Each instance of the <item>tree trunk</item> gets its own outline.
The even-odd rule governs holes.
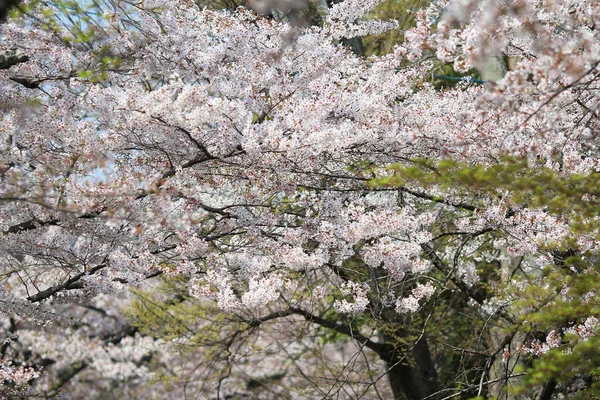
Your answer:
[[[404,352],[396,347],[393,352],[400,354],[394,354],[392,361],[388,361],[388,377],[395,400],[421,400],[426,398],[434,400],[440,397],[433,395],[441,390],[441,386],[438,379],[437,373],[431,355],[426,338],[422,337],[414,346],[408,357],[401,361]]]

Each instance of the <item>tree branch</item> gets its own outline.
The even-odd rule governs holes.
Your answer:
[[[17,64],[26,62],[30,59],[27,55],[21,54],[13,50],[6,51],[0,52],[0,70],[7,69]],[[2,12],[2,7],[0,7],[0,21],[2,18],[1,16]]]
[[[72,285],[76,284],[82,277],[87,275],[91,275],[104,268],[107,264],[103,263],[98,265],[87,271],[78,274],[62,283],[63,284],[56,285],[39,292],[38,293],[27,298],[30,302],[38,302],[48,298],[60,291],[68,288]]]
[[[447,205],[471,211],[475,211],[477,208],[470,204],[462,202],[453,202],[437,196],[433,196],[426,193],[417,191],[402,186],[398,188],[400,191],[405,192],[419,198],[428,200]]]
[[[453,276],[450,276],[450,280],[464,293],[479,304],[482,306],[486,298],[480,291],[474,290],[461,280]],[[442,259],[437,255],[432,247],[428,242],[421,245],[426,257],[433,263],[435,268],[444,273],[448,273],[448,269]],[[508,314],[505,310],[501,309],[496,312],[499,315],[507,321],[511,323],[515,322],[514,318]]]
[[[300,308],[290,308],[290,311],[294,314],[301,315],[306,321],[311,322],[345,335],[359,342],[368,348],[376,352],[384,362],[394,362],[393,350],[392,346],[379,343],[373,341],[369,338],[357,332],[355,332],[348,326],[325,319]]]

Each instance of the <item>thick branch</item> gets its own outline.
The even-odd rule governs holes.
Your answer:
[[[58,292],[68,288],[77,283],[82,277],[87,275],[91,275],[104,268],[107,265],[103,263],[89,270],[76,275],[61,284],[53,286],[37,293],[37,294],[28,297],[28,300],[32,302],[38,302],[48,298],[52,296]]]
[[[284,310],[273,312],[262,318],[256,319],[250,322],[249,327],[252,328],[259,327],[262,323],[279,318],[284,318],[293,315],[300,315],[307,321],[332,330],[345,335],[359,342],[368,348],[374,351],[386,362],[394,362],[393,353],[391,346],[374,342],[369,338],[357,332],[354,332],[349,326],[336,322],[331,321],[315,315],[312,313],[303,309],[292,307]]]
[[[276,319],[280,318],[284,318],[288,316],[292,315],[295,313],[291,310],[293,309],[288,309],[286,310],[285,310],[273,312],[262,318],[256,319],[250,322],[249,327],[252,328],[258,327],[265,322]]]
[[[0,70],[9,68],[20,63],[28,62],[29,57],[23,54],[19,54],[19,53],[13,50],[6,51],[0,52]],[[0,5],[0,21],[2,18],[2,8]]]
[[[391,346],[380,343],[376,343],[369,338],[357,332],[355,332],[348,326],[322,318],[302,309],[296,308],[290,308],[290,311],[294,314],[303,316],[306,321],[317,324],[321,326],[332,330],[350,337],[364,345],[366,347],[374,351],[379,355],[381,359],[387,362],[394,362],[393,353]]]
[[[537,400],[551,400],[557,384],[556,380],[552,379],[551,379],[543,386],[542,390],[539,395]]]
[[[217,157],[212,156],[209,152],[206,146],[193,137],[192,133],[188,130],[179,126],[175,126],[168,123],[161,117],[151,116],[154,119],[168,126],[170,126],[185,134],[188,139],[200,150],[202,151],[206,158],[210,159],[214,159]]]
[[[89,270],[76,275],[61,284],[53,286],[38,293],[32,296],[28,297],[28,300],[32,302],[38,302],[46,299],[52,296],[58,292],[64,290],[83,289],[84,285],[80,280],[82,277],[94,274],[107,266],[104,262]],[[155,254],[174,249],[176,245],[172,245],[161,249],[150,252],[151,254]],[[145,279],[149,279],[160,275],[164,272],[161,270],[157,270],[145,276]],[[128,281],[116,278],[113,281],[126,284]]]
[[[403,187],[398,188],[403,192],[405,192],[419,198],[428,200],[447,205],[471,211],[475,211],[476,207],[470,204],[462,202],[453,202],[437,196],[433,196],[426,193],[413,190],[402,186]]]
[[[34,218],[16,225],[10,226],[9,228],[2,232],[2,235],[19,233],[25,231],[36,229],[43,226],[48,226],[57,225],[57,220],[53,218],[46,221],[42,221]]]

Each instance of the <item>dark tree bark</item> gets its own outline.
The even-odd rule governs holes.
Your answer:
[[[394,353],[391,360],[387,362],[389,370],[388,377],[395,400],[421,400],[425,398],[434,400],[438,398],[434,394],[440,392],[441,388],[438,377],[428,345],[427,339],[423,336],[415,343],[407,357],[402,358],[408,349],[394,347]]]
[[[0,0],[0,23],[5,21],[6,18],[11,9],[16,6],[20,3],[20,0]]]
[[[556,388],[557,384],[556,380],[552,379],[551,379],[544,385],[538,397],[538,400],[551,400],[553,394]]]
[[[393,334],[383,334],[383,343],[375,342],[370,338],[353,331],[350,327],[335,321],[328,320],[299,308],[291,308],[285,311],[275,313],[260,320],[253,321],[251,325],[255,327],[270,319],[285,317],[292,314],[301,315],[309,322],[314,323],[350,337],[362,345],[374,351],[388,366],[388,378],[395,400],[421,400],[425,398],[436,400],[440,397],[435,395],[442,390],[431,354],[426,337],[422,335],[414,344],[409,342],[403,343],[404,340],[410,336],[405,327],[405,322],[394,316],[390,324],[396,328]]]
[[[29,57],[16,51],[12,50],[0,52],[0,69],[8,69],[14,65],[28,61]]]

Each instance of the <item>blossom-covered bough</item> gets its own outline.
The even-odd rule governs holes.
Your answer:
[[[542,399],[594,388],[596,369],[577,364],[568,377],[540,364],[548,379],[513,371],[527,353],[567,363],[559,355],[577,354],[577,346],[596,341],[597,286],[582,287],[580,277],[594,277],[597,241],[594,175],[598,167],[598,84],[600,43],[596,29],[600,8],[594,1],[436,1],[417,14],[417,25],[390,54],[362,59],[340,44],[340,39],[393,30],[395,23],[361,18],[380,2],[348,0],[331,6],[321,27],[302,28],[246,10],[211,11],[186,2],[112,2],[98,15],[74,23],[64,16],[52,18],[51,4],[29,10],[21,22],[3,23],[0,44],[13,61],[1,65],[0,202],[3,334],[7,337],[2,352],[6,390],[48,396],[60,393],[101,397],[108,391],[134,396],[241,396],[260,389],[273,398],[443,398],[480,395],[507,396],[506,387],[519,382]],[[438,90],[430,83],[441,63],[452,63],[457,72],[481,68],[500,53],[509,58],[509,70],[502,79],[477,86],[467,80],[452,89]],[[575,292],[583,300],[575,313],[559,306],[572,303]],[[571,197],[581,219],[558,202]],[[519,161],[518,168],[504,162],[506,156]],[[561,313],[546,319],[546,308]]]

